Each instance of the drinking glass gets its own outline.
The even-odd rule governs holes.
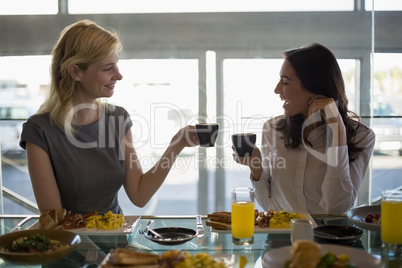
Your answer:
[[[383,243],[382,252],[382,257],[387,258],[395,258],[399,259],[402,257],[401,253],[402,245],[402,229],[401,225],[402,219],[402,192],[393,190],[395,191],[385,191],[382,193],[381,206],[381,238]]]
[[[239,187],[231,190],[232,202],[231,224],[232,226],[232,242],[237,245],[248,245],[253,244],[254,240],[255,211],[254,209],[255,191],[254,189],[247,187]]]
[[[311,221],[307,219],[292,219],[290,223],[291,229],[291,240],[292,244],[297,240],[301,239],[306,240],[314,241],[314,238],[313,225]]]

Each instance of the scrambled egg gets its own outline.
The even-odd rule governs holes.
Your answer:
[[[269,227],[274,228],[285,228],[289,229],[290,227],[290,223],[291,219],[305,219],[306,217],[306,215],[301,214],[297,212],[293,213],[289,212],[286,212],[282,210],[279,212],[273,213],[273,215],[269,222]]]
[[[97,228],[107,230],[120,228],[124,223],[125,221],[124,216],[120,214],[115,214],[110,211],[106,213],[107,214],[92,216],[88,217],[86,225],[87,228]]]
[[[184,257],[185,257],[183,261],[176,264],[174,264],[174,268],[188,268],[199,267],[218,268],[225,268],[227,267],[224,262],[218,262],[212,259],[211,256],[206,253],[199,253],[192,255],[186,251],[184,253]]]

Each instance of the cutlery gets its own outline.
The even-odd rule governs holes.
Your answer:
[[[85,259],[83,268],[94,268],[98,267],[97,263],[96,263],[98,256],[98,249],[94,248],[90,248],[87,252]]]
[[[319,231],[314,231],[314,233],[323,237],[325,237],[333,239],[342,239],[341,237],[336,235],[323,232]]]
[[[33,218],[33,216],[28,216],[30,217],[27,217],[17,224],[16,227],[15,227],[9,232],[12,232],[19,231],[25,223],[29,221],[29,220]]]
[[[198,237],[203,237],[205,232],[204,231],[204,227],[202,221],[202,216],[200,215],[196,215],[196,230],[198,234]]]
[[[155,237],[163,238],[164,237],[149,227],[154,223],[154,220],[150,220],[146,226],[146,228],[141,232],[144,233],[148,231],[152,233]]]

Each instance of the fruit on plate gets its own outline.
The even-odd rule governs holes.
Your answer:
[[[367,223],[373,223],[380,224],[381,222],[381,214],[379,213],[374,214],[376,215],[371,214],[367,215],[365,219],[363,220]]]

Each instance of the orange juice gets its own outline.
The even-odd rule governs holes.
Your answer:
[[[240,238],[240,239],[253,237],[254,233],[255,216],[254,207],[254,202],[249,202],[242,201],[238,202],[232,202],[232,236],[236,238]]]
[[[382,241],[385,243],[400,245],[402,245],[402,230],[401,226],[402,220],[402,201],[396,201],[392,200],[386,201],[383,200],[381,203],[381,231]]]

